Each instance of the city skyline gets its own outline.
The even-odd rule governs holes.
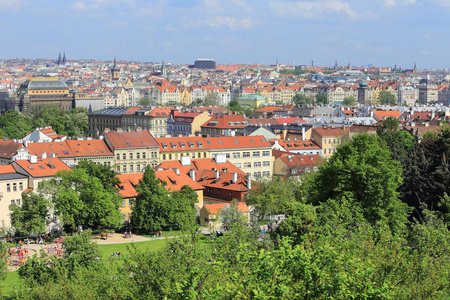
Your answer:
[[[18,0],[12,1],[0,0],[0,10],[2,14],[3,42],[0,48],[0,59],[23,58],[57,58],[58,52],[65,52],[68,59],[88,59],[111,60],[115,57],[121,60],[134,61],[166,61],[176,63],[193,63],[195,59],[207,57],[215,59],[218,64],[243,63],[275,64],[277,59],[283,64],[291,65],[295,57],[295,65],[310,64],[313,60],[315,65],[332,66],[337,60],[340,65],[358,66],[372,64],[378,66],[399,66],[411,69],[416,62],[419,68],[446,68],[450,66],[450,59],[445,55],[449,43],[446,38],[445,28],[449,21],[444,17],[450,14],[450,1],[444,0],[417,1],[413,0],[345,1],[332,0],[322,1],[270,1],[236,0],[228,1],[214,0],[192,1],[173,0],[169,1],[105,0],[52,2],[43,0],[33,1]]]

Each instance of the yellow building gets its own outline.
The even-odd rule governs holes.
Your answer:
[[[348,141],[349,135],[349,127],[337,127],[331,126],[333,127],[313,128],[311,136],[311,139],[315,141],[322,149],[322,157],[326,159],[330,158],[336,151],[336,149],[339,145]]]
[[[179,93],[180,100],[179,102],[184,105],[190,105],[192,101],[191,93],[190,93],[189,89],[185,88],[183,88]]]
[[[54,77],[31,77],[21,84],[16,93],[14,99],[14,107],[9,109],[15,109],[21,111],[29,109],[34,106],[39,105],[49,105],[53,104],[58,106],[60,109],[71,110],[74,106],[73,94],[69,92],[68,86],[63,82]]]

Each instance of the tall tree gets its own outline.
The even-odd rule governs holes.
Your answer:
[[[77,168],[72,170],[59,172],[55,178],[50,180],[46,184],[47,191],[53,193],[53,201],[56,210],[59,214],[66,230],[75,230],[78,225],[94,228],[108,226],[118,226],[121,222],[121,215],[118,209],[122,203],[122,199],[117,189],[105,188],[103,182],[98,178],[89,174],[85,168]]]
[[[151,167],[147,167],[142,178],[136,188],[137,195],[133,206],[133,210],[131,218],[131,223],[133,227],[142,229],[148,232],[159,230],[168,223],[168,218],[171,208],[168,204],[169,193],[162,184],[161,180],[156,177],[155,172]]]
[[[185,228],[189,228],[190,225],[194,223],[197,212],[195,205],[198,201],[198,196],[196,192],[189,185],[185,185],[178,191],[174,191],[170,193],[170,197],[168,197],[168,205],[171,210],[168,214],[168,223],[177,223],[180,227]]]
[[[394,104],[396,103],[396,99],[395,95],[390,92],[386,91],[380,91],[379,94],[379,100],[380,104]]]
[[[22,205],[12,204],[9,207],[11,214],[11,223],[19,234],[27,236],[33,233],[36,234],[47,232],[46,226],[47,224],[46,218],[50,211],[51,204],[47,197],[40,193],[31,192],[22,194]]]
[[[356,102],[355,98],[350,96],[351,97],[345,97],[343,100],[342,105],[355,105],[356,103]]]
[[[203,103],[204,106],[220,106],[221,102],[221,99],[218,93],[216,92],[210,92],[212,93],[208,93],[205,97]]]
[[[324,94],[316,94],[316,103],[321,104],[328,104],[328,99],[326,95]]]
[[[321,167],[319,171],[313,175],[308,192],[308,200],[317,205],[330,199],[337,199],[343,196],[351,197],[356,205],[360,206],[366,219],[370,222],[374,222],[384,219],[388,220],[392,229],[396,230],[404,228],[410,210],[407,205],[399,200],[397,190],[402,182],[401,174],[402,170],[400,163],[391,158],[389,150],[380,144],[376,136],[365,134],[359,134],[354,137],[352,141],[339,147],[328,163]]]

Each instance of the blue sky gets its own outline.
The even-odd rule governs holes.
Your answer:
[[[0,23],[1,29],[0,58],[56,58],[59,51],[65,51],[68,59],[92,58],[110,61],[115,56],[119,59],[142,61],[168,61],[176,63],[192,63],[197,58],[213,58],[219,63],[247,63],[274,64],[278,58],[281,63],[290,64],[295,56],[295,64],[310,64],[313,59],[315,65],[334,65],[336,58],[340,65],[362,66],[371,63],[377,66],[400,66],[411,69],[416,61],[418,68],[450,68],[450,42],[448,30],[450,26],[450,0],[329,0],[307,1],[277,0],[145,0],[0,0]]]

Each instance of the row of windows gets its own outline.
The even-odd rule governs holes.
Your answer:
[[[194,159],[195,158],[207,158],[207,154],[206,152],[200,153],[181,153],[180,156],[189,156]],[[171,153],[167,154],[162,154],[162,160],[173,160],[171,159],[177,160],[178,158],[178,154],[176,153],[173,154]],[[229,158],[229,154],[227,154],[227,158]],[[213,158],[215,158],[215,155],[213,155]]]
[[[256,168],[263,166],[264,167],[270,167],[270,161],[263,161],[262,163],[260,162],[255,162],[253,163],[253,167]],[[243,167],[246,168],[250,168],[252,167],[252,163],[250,162],[245,162],[244,164],[243,162]],[[235,163],[235,166],[239,168],[241,168],[242,164],[240,163]]]
[[[333,139],[328,139],[328,145],[329,144],[339,144],[340,142],[339,140]],[[327,139],[324,139],[324,144],[325,144],[327,143]]]
[[[142,152],[142,155],[141,154],[141,153],[137,152],[135,156],[137,160],[138,159],[146,159],[146,152]],[[157,152],[151,152],[151,158],[157,158]],[[134,154],[130,152],[128,156],[130,160],[134,159]],[[124,153],[122,155],[122,160],[126,160],[127,159],[127,155],[128,154]],[[116,159],[119,160],[120,160],[120,154],[116,154]]]
[[[328,154],[335,153],[336,151],[336,149],[328,149]],[[322,150],[324,151],[324,154],[327,154],[327,149]]]
[[[131,164],[129,165],[122,165],[122,167],[118,166],[116,166],[116,171],[120,173],[122,169],[122,173],[127,173],[129,170],[129,173],[139,172],[143,172],[145,170],[146,166],[146,164],[137,164],[135,165]],[[152,163],[150,167],[154,168],[156,167],[156,163]]]
[[[133,204],[133,199],[128,199],[128,205],[130,208]],[[123,206],[121,207],[126,207],[126,200],[123,200]]]
[[[13,183],[12,186],[12,191],[15,192],[17,191],[17,183]],[[9,183],[7,183],[6,187],[6,191],[9,192],[11,192],[11,184]],[[23,184],[21,181],[18,186],[19,186],[19,191],[23,191]]]
[[[12,199],[11,201],[11,205],[12,204],[20,205],[21,203],[21,199]]]

